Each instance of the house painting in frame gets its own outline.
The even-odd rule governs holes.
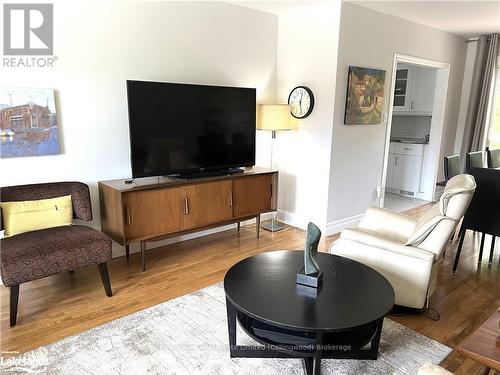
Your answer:
[[[61,149],[60,144],[56,113],[54,93],[54,89],[32,88],[0,88],[0,158],[59,154]]]
[[[347,94],[346,103],[345,116],[344,121],[345,125],[354,125],[377,124],[382,123],[382,116],[384,96],[384,88],[386,71],[377,69],[366,68],[353,66],[349,66]]]

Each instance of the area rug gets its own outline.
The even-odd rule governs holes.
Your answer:
[[[33,373],[57,375],[94,374],[98,375],[149,374],[218,374],[222,375],[239,374],[263,375],[268,374],[304,374],[301,359],[251,359],[243,358],[233,359],[229,358],[225,298],[222,284],[216,284],[203,289],[180,297],[116,320],[98,327],[4,361],[1,370],[5,373]],[[340,360],[326,359],[322,361],[322,374],[416,374],[419,367],[426,362],[438,364],[450,353],[452,349],[386,318],[382,329],[379,360]],[[258,345],[238,327],[237,344]]]

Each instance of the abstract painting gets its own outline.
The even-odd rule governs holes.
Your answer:
[[[384,94],[385,70],[373,69],[353,66],[349,66],[348,81],[346,104],[344,123],[348,125],[378,124],[382,122],[382,117]]]
[[[54,93],[54,89],[30,88],[0,88],[0,158],[60,154],[60,147],[59,132],[56,113]]]

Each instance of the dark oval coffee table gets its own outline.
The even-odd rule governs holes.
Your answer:
[[[304,251],[288,251],[284,250],[265,253],[247,258],[234,265],[225,275],[224,286],[226,297],[230,350],[231,357],[263,358],[303,358],[307,374],[320,374],[321,358],[377,359],[378,349],[384,316],[392,309],[395,296],[392,286],[381,274],[371,268],[353,260],[324,253],[318,253],[318,260],[323,273],[323,283],[318,289],[296,284],[296,274],[303,265]],[[236,319],[247,334],[263,345],[263,347],[241,346],[236,345]]]

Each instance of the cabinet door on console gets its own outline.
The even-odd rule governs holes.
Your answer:
[[[273,189],[272,182],[272,175],[261,175],[263,176],[240,178],[236,178],[234,181],[234,217],[244,217],[272,210]]]
[[[124,220],[124,224],[125,237],[127,241],[154,236],[159,236],[180,230],[181,222],[181,201],[179,188],[169,188],[165,189],[144,190],[131,192],[123,194]]]
[[[181,187],[181,196],[183,212],[182,213],[182,229],[185,230],[193,228],[200,227],[232,219],[233,215],[233,203],[232,180],[225,180],[222,181],[202,183],[188,186]]]

